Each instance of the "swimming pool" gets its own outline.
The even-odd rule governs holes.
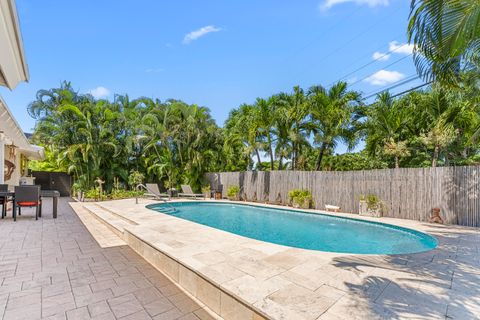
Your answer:
[[[413,230],[382,223],[364,221],[321,214],[315,214],[285,209],[270,208],[252,205],[203,201],[199,202],[181,202],[163,203],[148,205],[147,208],[166,214],[250,238],[282,245],[299,248],[340,253],[369,254],[400,254],[421,252],[431,250],[437,246],[437,240],[432,236]]]

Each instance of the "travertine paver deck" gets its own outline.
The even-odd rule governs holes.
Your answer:
[[[151,201],[143,200],[138,205],[131,199],[99,203],[104,208],[139,224],[127,227],[128,232],[151,246],[173,258],[226,291],[273,319],[476,319],[480,317],[480,229],[437,225],[413,221],[385,218],[380,221],[424,231],[436,236],[439,241],[438,248],[424,253],[397,255],[354,255],[330,253],[292,248],[250,239],[149,210],[144,206]],[[373,218],[365,219],[379,221]]]
[[[150,265],[127,246],[101,248],[86,229],[67,203],[69,199],[63,197],[59,202],[59,212],[58,219],[52,219],[49,201],[44,205],[44,217],[36,221],[30,210],[24,210],[16,223],[10,218],[0,221],[0,319],[6,320],[37,319],[151,319],[160,320],[183,319],[212,319],[201,306],[191,299],[169,280]]]

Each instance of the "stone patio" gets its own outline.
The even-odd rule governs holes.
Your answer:
[[[59,212],[58,219],[52,219],[50,201],[45,201],[43,218],[35,221],[32,209],[23,211],[16,223],[11,220],[11,211],[8,218],[0,221],[0,318],[4,320],[65,319],[71,320],[84,319],[150,319],[161,320],[182,319],[186,320],[213,319],[202,306],[193,300],[166,277],[156,270],[110,231],[99,223],[89,224],[101,238],[103,249],[91,235],[67,203],[71,199],[63,198],[59,202]]]
[[[89,218],[104,224],[144,257],[186,290],[225,319],[259,319],[263,318],[280,319],[477,319],[480,314],[480,236],[479,229],[454,226],[443,226],[414,221],[386,218],[381,219],[354,217],[407,227],[434,235],[439,241],[439,246],[434,250],[416,254],[394,255],[359,255],[330,253],[286,247],[243,237],[149,210],[144,206],[152,201],[142,199],[138,205],[133,199],[107,202],[75,204],[90,213]],[[131,251],[122,246],[119,250],[122,256],[132,256]],[[338,216],[353,217],[349,214],[334,214]],[[112,268],[116,267],[115,259],[111,264]],[[94,245],[90,242],[88,248]]]

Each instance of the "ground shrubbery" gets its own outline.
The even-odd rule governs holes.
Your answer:
[[[291,205],[298,208],[303,208],[307,209],[312,207],[313,205],[313,198],[311,192],[308,190],[296,189],[294,189],[289,191],[289,197]]]
[[[100,201],[109,200],[114,200],[131,198],[138,197],[142,196],[144,193],[144,191],[127,190],[121,189],[113,189],[108,195],[104,192],[102,192],[101,196],[98,188],[92,188],[83,194],[83,198],[85,199],[94,200],[102,200]]]

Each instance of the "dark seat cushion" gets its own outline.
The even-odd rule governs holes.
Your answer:
[[[17,202],[17,205],[20,206],[36,206],[40,204],[40,202]]]

